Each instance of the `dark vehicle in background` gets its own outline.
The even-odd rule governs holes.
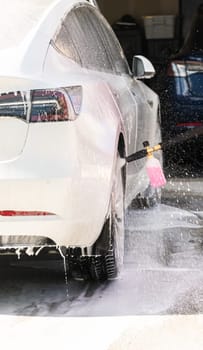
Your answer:
[[[164,140],[168,140],[190,129],[203,126],[203,5],[200,5],[191,27],[190,32],[183,46],[176,55],[174,55],[169,61],[166,70],[166,75],[162,81],[163,83],[161,95],[162,121],[162,135]],[[188,158],[199,165],[203,166],[203,141],[199,138],[193,139],[176,148],[176,158]]]

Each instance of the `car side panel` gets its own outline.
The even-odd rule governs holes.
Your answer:
[[[143,141],[148,140],[152,146],[161,141],[160,128],[158,117],[159,103],[159,99],[156,93],[155,93],[143,83],[135,79],[128,75],[121,76],[117,75],[113,80],[109,75],[108,79],[119,107],[122,117],[122,119],[126,135],[126,153],[129,155],[143,148]],[[145,168],[145,159],[127,164],[127,179],[126,202],[126,208],[139,192],[143,192],[149,185],[149,180]]]
[[[108,211],[113,176],[115,156],[120,125],[117,116],[117,109],[106,85],[102,83],[94,83],[88,82],[83,88],[83,101],[81,113],[74,122],[31,123],[26,144],[23,153],[16,159],[9,162],[0,162],[0,210],[31,210],[46,211],[55,214],[51,217],[41,218],[25,217],[6,219],[0,217],[0,235],[38,235],[52,238],[58,245],[73,246],[89,246],[93,244],[99,235]]]

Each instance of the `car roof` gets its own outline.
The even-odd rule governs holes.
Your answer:
[[[85,4],[88,6],[94,6],[91,1],[83,0],[14,0],[5,2],[4,0],[0,0],[1,9],[3,9],[0,13],[0,76],[5,75],[19,76],[19,72],[25,74],[32,75],[39,74],[43,67],[44,61],[50,41],[55,33],[62,19],[74,6]]]
[[[86,3],[93,4],[93,2],[89,0],[22,0],[14,0],[10,1],[0,0],[1,11],[0,12],[0,50],[20,45],[29,33],[30,31],[35,29],[39,24],[42,21],[54,10],[55,11],[56,21],[61,8],[61,13],[63,13],[65,9],[78,3]],[[54,26],[54,22],[52,18],[52,23]]]
[[[35,26],[40,19],[41,19],[48,8],[53,2],[53,0],[42,0],[26,1],[20,0],[4,1],[0,0],[1,9],[0,14],[0,50],[19,45],[23,41],[26,36]]]

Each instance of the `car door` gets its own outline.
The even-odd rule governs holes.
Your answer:
[[[157,110],[158,102],[158,98],[156,94],[150,89],[141,81],[137,79],[133,79],[130,83],[132,93],[135,98],[138,105],[138,109],[137,114],[138,121],[137,128],[138,128],[137,132],[136,149],[139,150],[143,148],[143,142],[148,141],[152,145],[157,141],[153,140],[156,133],[158,112]],[[160,141],[162,140],[157,140]]]
[[[112,30],[108,25],[103,24],[103,19],[100,25],[103,25],[103,38],[106,50],[108,50],[112,60],[114,74],[116,75],[110,83],[114,91],[116,91],[115,96],[117,96],[117,101],[122,112],[123,120],[127,130],[128,138],[128,152],[131,153],[143,148],[143,142],[151,138],[154,126],[154,113],[153,108],[157,103],[156,94],[141,81],[133,77],[119,43]],[[142,163],[139,162],[141,168]]]
[[[133,81],[129,67],[127,61],[125,57],[118,41],[110,26],[103,17],[99,11],[94,11],[94,27],[96,27],[98,31],[98,36],[101,42],[111,64],[111,71],[105,73],[111,73],[105,75],[105,78],[108,82],[114,95],[115,99],[120,110],[121,111],[122,119],[126,135],[127,147],[127,153],[130,154],[136,151],[137,127],[137,117],[138,103],[137,96],[134,96],[131,89],[131,82]]]
[[[138,127],[140,122],[140,118],[141,92],[136,94],[136,83],[133,78],[122,50],[117,39],[110,26],[97,8],[85,4],[75,7],[67,16],[67,21],[64,19],[60,34],[56,39],[54,43],[65,55],[78,63],[83,67],[93,71],[93,74],[98,77],[100,81],[107,81],[114,96],[114,99],[121,113],[123,126],[125,134],[126,146],[127,155],[134,153],[138,146],[138,129],[142,130],[142,126]],[[140,172],[143,168],[143,161],[130,163],[127,167],[128,187],[127,193],[130,193],[132,199],[139,191],[138,187],[140,183],[139,178]],[[139,136],[142,140],[142,135]],[[71,18],[70,22],[68,18]]]
[[[132,76],[125,57],[116,37],[108,23],[101,17],[99,20],[100,34],[105,45],[105,49],[111,58],[114,76],[109,75],[107,78],[113,91],[122,115],[124,125],[127,137],[127,151],[128,155],[133,153],[143,148],[143,142],[147,140],[152,141],[154,140],[153,136],[155,132],[156,124],[156,117],[154,117],[155,95],[146,85]],[[145,159],[137,161],[127,164],[127,174],[128,178],[127,185],[127,201],[130,202],[138,192],[143,191],[148,185],[148,178],[146,177],[145,166]]]
[[[129,73],[129,68],[119,46],[116,49],[116,53],[112,57],[112,50],[115,50],[110,46],[116,46],[118,43],[114,41],[115,37],[110,27],[107,23],[98,9],[88,5],[83,4],[72,10],[64,21],[59,35],[57,36],[54,45],[68,57],[79,63],[83,67],[93,71],[100,79],[108,82],[112,92],[122,114],[124,126],[125,126],[128,153],[134,152],[136,147],[136,112],[135,99],[126,83],[126,77],[131,80]]]

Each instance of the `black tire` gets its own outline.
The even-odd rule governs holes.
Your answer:
[[[101,281],[106,280],[107,276],[106,275],[104,260],[104,257],[102,256],[94,256],[96,257],[92,257],[90,262],[89,269],[90,276],[91,280],[96,281]]]
[[[135,209],[141,209],[152,208],[156,206],[161,203],[161,188],[153,188],[150,184],[143,194],[139,194],[132,202],[132,207]]]
[[[94,247],[94,256],[92,256],[89,262],[88,271],[90,278],[95,281],[102,281],[108,279],[112,279],[117,278],[121,270],[123,264],[124,250],[124,189],[121,158],[118,155],[115,172],[115,178],[113,186],[111,195],[110,212],[109,217],[106,221],[101,234]]]

